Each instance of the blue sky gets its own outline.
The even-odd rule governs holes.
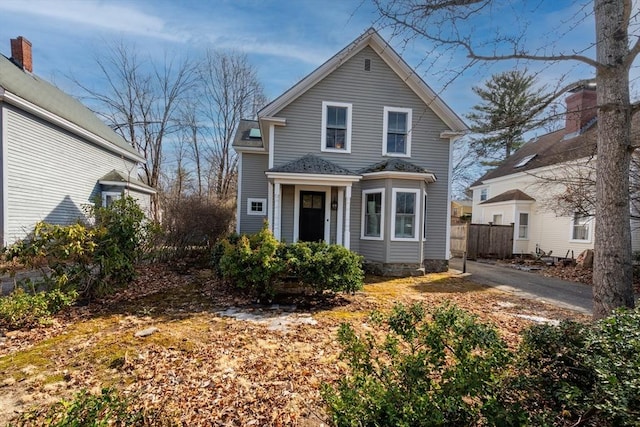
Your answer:
[[[76,89],[66,77],[72,75],[87,85],[96,73],[93,60],[109,42],[123,40],[134,45],[141,51],[158,58],[166,54],[186,54],[197,57],[208,47],[244,51],[256,67],[269,99],[275,98],[342,48],[375,23],[377,15],[368,0],[313,0],[283,1],[239,0],[235,1],[181,0],[1,0],[0,5],[0,52],[10,57],[9,39],[21,35],[33,43],[34,72],[73,94]],[[406,44],[398,37],[389,41],[411,66],[415,67],[428,84],[460,115],[465,114],[478,101],[469,88],[489,77],[492,73],[513,67],[514,63],[502,63],[473,69],[449,83],[450,71],[458,69],[465,61],[464,57],[445,54],[436,66],[430,66],[431,60],[423,61],[428,46],[419,40]],[[527,0],[520,9],[510,8],[496,11],[496,15],[504,18],[504,28],[531,13],[535,15],[529,30],[532,40],[541,41],[582,9],[572,1]],[[585,41],[593,40],[593,18],[587,19],[560,40],[559,48],[588,45]],[[584,78],[589,72],[582,67],[574,68],[570,63],[551,67],[538,64],[530,67],[540,71],[542,81],[553,81],[563,74],[571,72],[571,78]],[[476,21],[469,30],[480,36],[493,22]],[[389,30],[381,29],[382,36],[389,39],[391,34]]]

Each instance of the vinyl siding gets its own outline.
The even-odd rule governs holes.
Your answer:
[[[389,253],[387,262],[394,263],[420,263],[419,254],[419,241],[411,242],[389,240]],[[392,208],[393,204],[392,195],[392,189],[420,189],[420,181],[398,180],[389,180],[390,188],[388,192],[389,195],[387,204],[388,208],[388,218],[387,222],[389,239],[391,239],[395,230]],[[419,196],[417,202],[415,217],[415,225],[418,233],[420,229],[420,223],[422,219],[421,213],[423,208],[422,201]],[[440,256],[430,257],[425,251],[425,258],[430,259],[445,259],[444,255]],[[426,248],[432,249],[433,245],[426,245]],[[433,229],[434,237],[435,240],[437,235]]]
[[[343,64],[332,73],[278,113],[278,117],[286,118],[287,126],[275,128],[274,167],[312,153],[353,171],[369,166],[382,160],[383,120],[384,106],[412,108],[412,129],[411,158],[405,159],[436,174],[437,182],[428,185],[429,221],[429,239],[426,245],[425,257],[436,259],[446,259],[446,230],[448,226],[447,207],[448,199],[449,139],[440,139],[440,133],[449,129],[385,63],[373,50],[367,47]],[[352,134],[350,154],[321,152],[322,101],[352,103]],[[356,250],[360,243],[360,193],[354,185],[351,214],[351,248]],[[396,245],[393,259],[405,258],[411,250],[405,245]],[[371,59],[371,72],[363,71],[364,59]],[[418,256],[414,246],[410,259],[417,260]]]
[[[289,242],[293,242],[293,236],[294,232],[293,228],[294,222],[294,186],[290,185],[284,185],[281,190],[282,198],[282,221],[281,219],[282,240]]]
[[[135,170],[135,164],[109,152],[53,125],[5,104],[5,109],[7,128],[2,130],[4,139],[7,144],[7,187],[8,213],[6,242],[10,243],[25,236],[33,227],[35,223],[42,220],[53,223],[62,224],[72,223],[76,219],[84,217],[83,206],[92,203],[95,197],[101,193],[97,180],[112,170]]]
[[[240,214],[240,232],[249,234],[259,232],[262,228],[264,222],[267,217],[266,213],[269,207],[265,205],[267,209],[264,216],[260,215],[247,215],[247,200],[250,198],[268,199],[268,187],[265,172],[268,168],[268,156],[263,154],[246,153],[242,153],[242,160]]]

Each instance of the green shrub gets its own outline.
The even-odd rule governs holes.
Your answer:
[[[20,426],[74,427],[139,426],[149,425],[142,410],[131,409],[131,400],[122,397],[114,389],[103,388],[100,395],[94,395],[85,390],[78,392],[70,402],[64,400],[42,410],[38,410],[22,415],[13,426]]]
[[[286,246],[283,251],[283,256],[286,261],[289,275],[294,276],[299,279],[301,283],[319,292],[327,290],[334,292],[354,292],[362,288],[364,283],[364,273],[362,267],[363,257],[339,245],[333,245],[322,242],[299,242]]]
[[[501,377],[509,365],[511,355],[493,327],[481,324],[472,316],[452,306],[442,306],[433,312],[431,321],[427,320],[423,305],[418,304],[408,307],[398,304],[388,317],[374,316],[374,324],[386,331],[385,339],[380,339],[371,332],[359,337],[350,325],[343,324],[337,337],[342,347],[341,359],[347,361],[350,371],[335,387],[323,385],[322,395],[337,426],[376,426],[497,425],[519,425],[527,417],[514,404],[497,399]]]
[[[73,304],[77,297],[77,292],[70,290],[65,292],[59,289],[55,289],[46,292],[28,293],[23,288],[18,288],[10,294],[4,297],[0,298],[0,325],[10,329],[18,329],[26,327],[32,327],[46,323],[50,320],[50,316]]]
[[[616,311],[609,317],[598,321],[590,326],[571,322],[564,322],[558,326],[535,326],[526,332],[519,353],[518,376],[509,387],[524,397],[521,402],[540,424],[558,425],[578,423],[601,426],[640,426],[640,336],[640,314],[638,308],[634,311]]]

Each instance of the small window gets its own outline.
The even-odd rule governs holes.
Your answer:
[[[393,189],[393,221],[394,235],[393,233],[394,240],[417,240],[418,236],[416,228],[418,223],[416,215],[419,211],[418,207],[419,199],[419,190],[405,190]]]
[[[585,216],[580,215],[579,213],[575,213],[572,222],[572,240],[579,241],[590,241],[591,217]]]
[[[352,105],[344,103],[324,102],[322,104],[323,111],[322,114],[322,142],[321,151],[350,152],[351,131],[352,111]]]
[[[384,107],[383,132],[383,155],[407,157],[411,156],[411,134],[412,110],[406,108]]]
[[[493,217],[493,224],[496,225],[502,225],[502,214],[494,214]]]
[[[529,218],[529,214],[527,213],[519,213],[518,221],[518,238],[521,239],[528,239]]]
[[[103,192],[102,195],[102,206],[105,207],[109,207],[114,201],[118,200],[122,197],[122,193],[120,192]]]
[[[488,197],[488,189],[486,188],[484,188],[480,190],[480,201],[486,201]]]
[[[367,59],[364,60],[364,70],[366,71],[370,71],[371,69],[371,60],[367,58]]]
[[[362,211],[363,215],[362,224],[362,233],[361,238],[366,239],[383,240],[384,209],[384,189],[376,189],[372,190],[363,190],[363,204]]]
[[[247,203],[247,215],[258,215],[262,216],[266,215],[266,199],[256,198],[248,198]]]

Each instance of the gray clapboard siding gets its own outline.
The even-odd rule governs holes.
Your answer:
[[[258,198],[267,199],[268,191],[268,187],[265,172],[268,168],[268,156],[263,154],[246,153],[242,153],[241,199],[240,204],[241,220],[240,221],[242,227],[240,231],[243,233],[255,233],[261,230],[267,215],[262,216],[258,215],[247,215],[247,200],[250,198]]]
[[[281,230],[282,241],[283,240],[290,243],[293,242],[293,236],[294,232],[293,228],[294,222],[294,186],[290,185],[283,185],[281,190],[282,198],[282,207]]]
[[[27,234],[36,222],[43,220],[49,222],[62,224],[73,222],[73,218],[83,218],[83,206],[92,203],[100,191],[98,179],[113,169],[124,170],[135,170],[135,164],[29,114],[5,104],[4,109],[6,116],[7,129],[3,129],[7,146],[7,187],[8,213],[6,242],[11,243]]]
[[[436,174],[437,182],[427,185],[429,216],[429,223],[427,231],[428,240],[425,244],[425,258],[446,259],[446,242],[449,164],[449,140],[440,138],[440,133],[449,129],[384,62],[371,48],[367,47],[343,64],[336,70],[278,113],[277,116],[286,118],[287,126],[275,128],[274,167],[299,158],[309,153],[314,153],[345,168],[355,171],[380,161],[382,157],[383,106],[412,108],[413,113],[412,130],[411,157],[407,160]],[[322,101],[347,102],[353,105],[351,154],[321,152]],[[357,250],[360,238],[360,196],[353,186],[352,209],[351,249]],[[404,242],[400,245],[393,245],[387,262],[399,262],[410,253]],[[371,60],[371,72],[363,71],[364,58]],[[415,244],[411,251],[411,258],[417,258]],[[390,206],[391,189],[387,193],[387,205]]]

